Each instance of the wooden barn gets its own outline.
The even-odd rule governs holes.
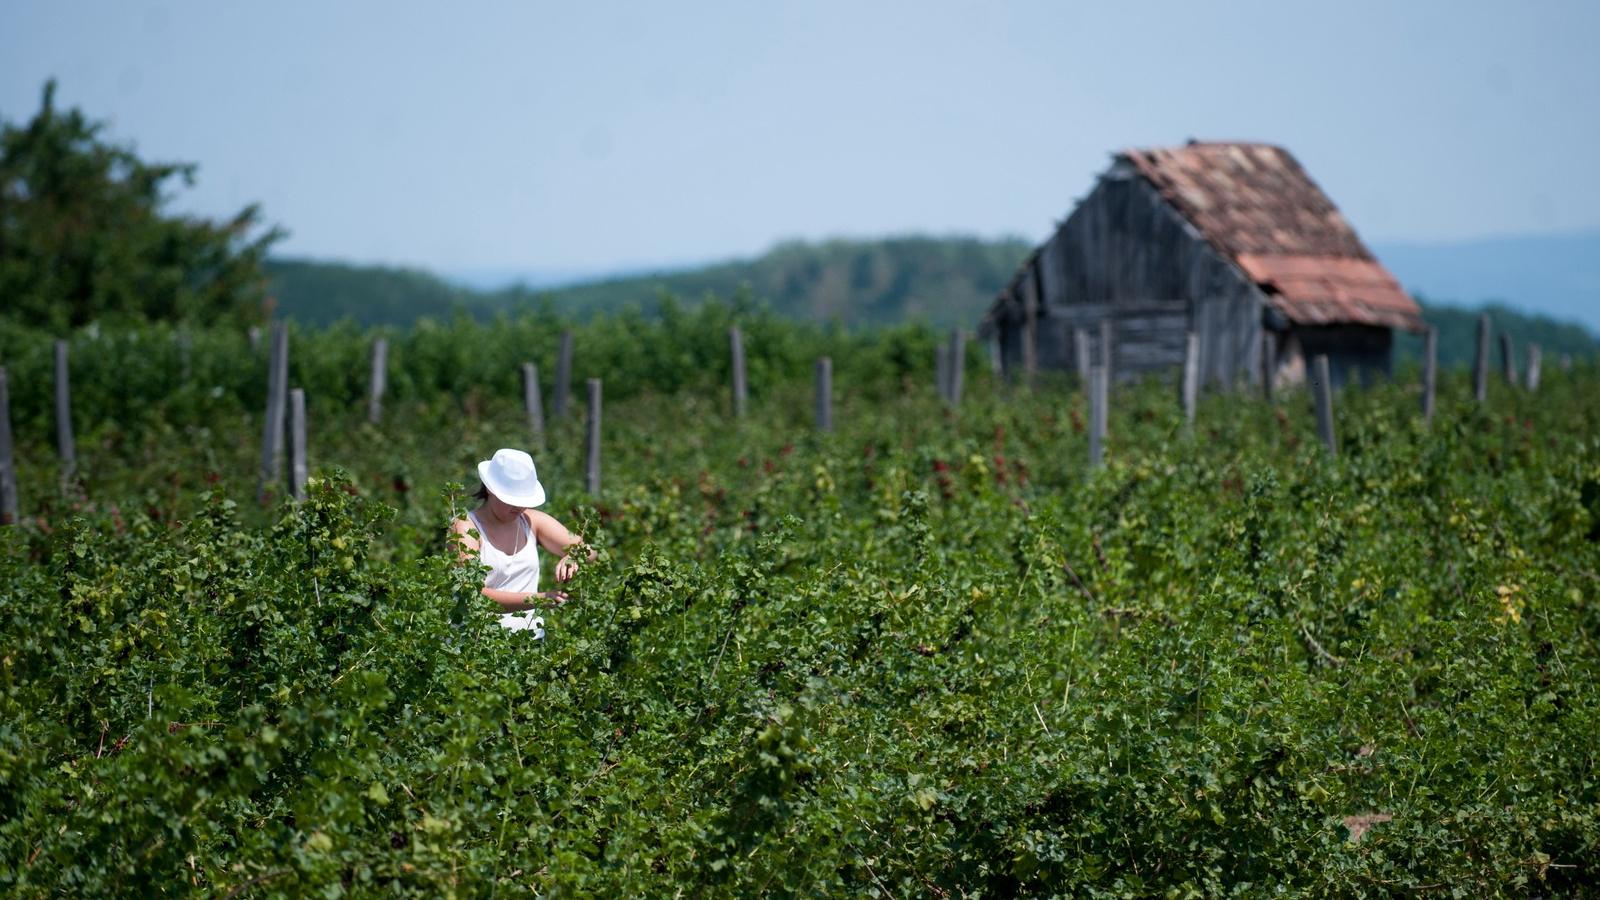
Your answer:
[[[1202,382],[1228,384],[1270,376],[1276,384],[1303,380],[1307,360],[1327,353],[1335,384],[1389,372],[1394,329],[1423,330],[1420,309],[1368,250],[1336,208],[1287,151],[1267,144],[1192,142],[1177,148],[1120,151],[1093,189],[1048,241],[1034,251],[985,316],[979,333],[993,342],[1005,372],[1079,369],[1101,361],[1102,335],[1109,333],[1111,370],[1118,381],[1183,363],[1188,330],[1199,335]]]

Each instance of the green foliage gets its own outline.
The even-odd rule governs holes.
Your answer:
[[[312,449],[318,477],[304,504],[233,505],[253,492],[260,423],[245,406],[202,413],[195,394],[150,394],[142,426],[84,422],[79,454],[100,468],[86,499],[24,497],[30,519],[0,540],[0,888],[12,893],[486,894],[515,889],[558,895],[1212,895],[1579,894],[1600,876],[1600,785],[1593,737],[1600,729],[1600,450],[1593,367],[1550,371],[1537,396],[1496,384],[1480,409],[1462,376],[1443,376],[1436,421],[1420,423],[1410,382],[1339,394],[1339,457],[1321,451],[1303,395],[1278,404],[1207,394],[1192,437],[1159,380],[1116,391],[1106,467],[1086,470],[1083,395],[1052,381],[1031,397],[990,382],[973,356],[962,414],[944,411],[927,382],[932,336],[919,331],[839,340],[837,434],[810,432],[807,373],[782,361],[817,350],[814,332],[773,321],[746,325],[751,356],[777,361],[752,376],[752,416],[733,422],[709,358],[725,340],[703,307],[580,330],[579,354],[611,352],[636,389],[607,402],[604,494],[580,498],[581,416],[553,423],[539,463],[555,513],[598,549],[538,643],[497,628],[473,567],[456,563],[441,535],[461,500],[447,489],[497,446],[526,443],[514,384],[463,394],[440,374],[493,350],[495,373],[520,359],[492,331],[548,337],[534,322],[435,325],[402,339],[420,376],[375,429],[350,397],[315,409]],[[50,483],[48,422],[19,426],[25,485]],[[366,341],[338,330],[295,338],[361,373]],[[234,333],[194,334],[194,347],[235,347],[234,365],[262,376]],[[103,353],[154,334],[102,331]]]
[[[260,266],[265,253],[280,234],[274,229],[258,235],[258,210],[252,205],[223,223],[163,213],[171,183],[193,184],[194,165],[144,162],[129,149],[102,141],[102,127],[75,109],[56,110],[53,80],[44,87],[40,111],[25,125],[0,121],[0,290],[7,318],[34,327],[61,331],[106,318],[208,322],[260,319],[263,282]]]

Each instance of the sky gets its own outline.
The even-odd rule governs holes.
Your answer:
[[[754,255],[782,239],[919,233],[1044,238],[1086,192],[1118,147],[1173,145],[1191,138],[1260,140],[1287,146],[1368,241],[1437,241],[1600,229],[1600,167],[1588,163],[1600,141],[1600,2],[1367,2],[896,2],[516,3],[326,2],[229,3],[0,1],[0,118],[19,123],[36,113],[44,80],[58,79],[58,99],[108,123],[107,135],[151,159],[197,162],[199,183],[173,200],[175,210],[223,217],[252,202],[289,233],[278,254],[426,267],[439,271],[596,272]]]

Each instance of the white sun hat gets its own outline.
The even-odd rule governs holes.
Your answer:
[[[528,508],[541,506],[546,500],[545,491],[538,478],[533,460],[529,454],[520,450],[504,448],[497,451],[492,458],[478,463],[478,472],[484,485],[492,494],[503,502],[512,506]]]

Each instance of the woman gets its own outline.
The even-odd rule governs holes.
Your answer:
[[[582,540],[553,517],[533,508],[544,504],[546,497],[531,457],[524,451],[500,448],[491,459],[478,463],[481,485],[476,495],[481,505],[451,523],[451,531],[460,538],[458,548],[463,559],[479,561],[490,568],[482,593],[506,611],[500,618],[501,626],[513,630],[535,630],[537,637],[543,637],[543,620],[530,615],[511,615],[534,609],[538,599],[558,604],[569,598],[559,591],[539,592],[540,547],[559,557],[555,570],[556,582],[567,582],[577,573],[578,565],[568,551]]]

